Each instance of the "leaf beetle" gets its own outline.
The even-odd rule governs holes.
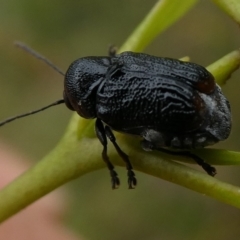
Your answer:
[[[192,158],[211,176],[216,175],[216,169],[189,151],[211,145],[228,138],[231,130],[231,112],[229,103],[216,83],[212,74],[203,67],[197,64],[169,58],[157,57],[142,53],[124,52],[119,54],[112,53],[108,56],[97,56],[79,58],[70,65],[65,75],[64,84],[63,99],[38,110],[1,121],[0,126],[19,118],[27,116],[43,110],[49,107],[64,103],[70,110],[75,111],[82,117],[88,119],[96,119],[95,124],[96,135],[103,146],[102,157],[110,171],[112,187],[114,189],[118,187],[120,183],[118,176],[107,154],[107,138],[112,142],[117,152],[125,163],[128,173],[128,185],[130,189],[135,188],[137,181],[129,157],[121,149],[117,143],[112,130],[142,137],[142,149],[147,150],[156,150],[175,155],[180,155]],[[34,51],[27,49],[34,55],[51,65],[48,61]]]

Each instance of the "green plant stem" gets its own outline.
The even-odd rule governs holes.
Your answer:
[[[139,52],[143,50],[154,38],[170,26],[180,18],[198,2],[198,0],[181,0],[181,4],[176,4],[176,2],[171,0],[159,0],[155,5],[149,13],[130,36],[119,50],[120,52],[127,51],[132,51]]]
[[[83,119],[78,117],[75,113],[64,136],[55,149],[50,153],[41,161],[3,189],[0,191],[0,221],[3,221],[41,197],[67,182],[73,179],[95,170],[105,167],[105,165],[101,158],[102,147],[94,134],[92,121]],[[136,140],[132,141],[132,138],[117,134],[117,138],[120,146],[130,157],[135,169],[180,185],[209,196],[236,207],[240,207],[240,189],[236,187],[218,180],[198,171],[192,169],[179,163],[174,162],[171,160],[190,161],[181,157],[173,157],[167,154],[153,153],[148,153],[141,150]],[[197,1],[191,0],[182,0],[180,5],[174,1],[170,0],[163,0],[158,2],[155,7],[139,27],[120,50],[129,50],[136,51],[141,50],[161,31],[171,24],[190,8]],[[197,152],[202,156],[210,163],[212,162],[224,164],[240,164],[240,154],[233,152],[220,150],[203,149]],[[220,79],[220,83],[225,83],[221,76],[229,76],[239,63],[239,51],[238,54],[232,54],[230,58],[221,62],[221,67],[219,67],[219,61],[210,67],[215,77]],[[109,147],[109,158],[117,165],[122,166],[122,162],[119,158],[111,145]],[[219,69],[224,69],[224,72],[218,75]],[[160,13],[165,15],[161,16],[157,17]]]
[[[233,20],[239,24],[240,24],[240,1],[238,0],[213,0],[213,2],[217,5],[230,16]]]
[[[231,76],[232,73],[239,68],[240,64],[240,49],[233,51],[223,57],[207,67],[208,71],[210,71],[214,76],[217,83],[222,87]]]
[[[98,140],[94,138],[85,137],[80,140],[78,139],[76,129],[81,125],[83,119],[76,121],[77,115],[74,115],[66,134],[56,148],[33,168],[30,169],[0,192],[0,220],[1,222],[22,209],[41,197],[52,191],[63,184],[71,180],[79,177],[89,172],[105,167],[100,155],[101,147]],[[117,138],[119,143],[124,150],[131,157],[131,161],[135,169],[180,185],[198,192],[209,196],[236,207],[240,208],[240,188],[230,185],[210,176],[173,161],[172,156],[167,154],[147,153],[140,149],[138,142],[132,144],[132,138],[118,133]],[[112,159],[115,165],[123,166],[123,164],[113,147],[109,147],[109,153],[110,159]],[[127,187],[127,184],[123,182],[122,187]],[[120,176],[125,180],[126,176]],[[180,161],[182,158],[176,157]],[[240,157],[238,152],[238,160]],[[106,173],[109,171],[106,168]]]

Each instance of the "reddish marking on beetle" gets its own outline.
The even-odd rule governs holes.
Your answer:
[[[213,77],[211,76],[210,75],[208,79],[205,79],[201,81],[197,82],[197,89],[201,92],[207,94],[209,94],[213,92],[215,88],[215,82]]]

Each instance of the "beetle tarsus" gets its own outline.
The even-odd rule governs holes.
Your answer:
[[[133,169],[127,154],[122,151],[116,142],[116,139],[110,128],[107,126],[104,127],[102,121],[99,119],[97,119],[95,124],[95,128],[96,134],[99,140],[103,146],[102,157],[102,158],[106,164],[110,172],[112,186],[112,190],[118,188],[120,184],[120,180],[119,179],[112,163],[111,163],[107,154],[107,137],[111,141],[115,148],[118,154],[123,160],[125,162],[128,173],[128,183],[129,189],[133,189],[137,186],[137,181],[135,177],[135,174],[132,169]]]
[[[108,147],[104,146],[102,154],[102,157],[108,168],[110,172],[112,187],[112,189],[116,189],[118,188],[120,184],[120,180],[119,180],[117,172],[114,169],[114,167],[110,161],[107,154],[107,148]]]
[[[199,165],[211,176],[215,176],[217,172],[216,173],[216,169],[209,164],[207,163],[202,159],[196,155],[188,151],[174,151],[167,149],[154,146],[152,143],[145,140],[144,141],[143,139],[142,144],[143,149],[148,151],[151,150],[155,150],[172,155],[179,156],[183,156],[191,158]]]
[[[215,176],[217,172],[216,173],[216,169],[209,164],[207,163],[202,159],[194,154],[193,154],[189,152],[188,153],[187,151],[186,156],[188,156],[194,159],[198,165],[199,165],[211,176]]]
[[[97,119],[95,123],[95,128],[96,134],[99,140],[103,146],[102,157],[102,158],[106,164],[110,172],[112,187],[112,189],[115,189],[119,187],[120,183],[120,181],[117,175],[117,173],[114,169],[114,167],[112,163],[111,163],[107,154],[107,139],[104,127],[100,119]]]
[[[118,154],[122,159],[125,163],[126,164],[126,168],[128,171],[128,181],[129,189],[134,189],[137,183],[137,180],[136,180],[134,171],[128,156],[127,154],[123,152],[116,142],[116,139],[110,127],[106,126],[105,127],[105,132],[107,136],[114,146]]]
[[[135,189],[135,188],[137,184],[137,179],[135,178],[135,174],[132,170],[128,170],[128,183],[129,189]]]
[[[117,172],[113,169],[111,169],[110,172],[111,178],[112,188],[113,190],[118,188],[120,185],[120,181],[117,175]]]

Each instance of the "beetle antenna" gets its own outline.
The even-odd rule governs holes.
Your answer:
[[[62,100],[59,100],[55,102],[44,107],[37,110],[36,110],[26,113],[12,117],[5,120],[1,122],[0,121],[0,126],[2,126],[17,119],[22,118],[27,116],[32,115],[39,112],[51,107],[54,106],[61,104],[65,102],[64,99],[60,99]]]
[[[21,42],[17,41],[13,44],[18,47],[30,54],[41,61],[42,61],[50,67],[56,71],[60,74],[64,76],[66,75],[55,65],[49,60],[31,48],[25,44]]]

